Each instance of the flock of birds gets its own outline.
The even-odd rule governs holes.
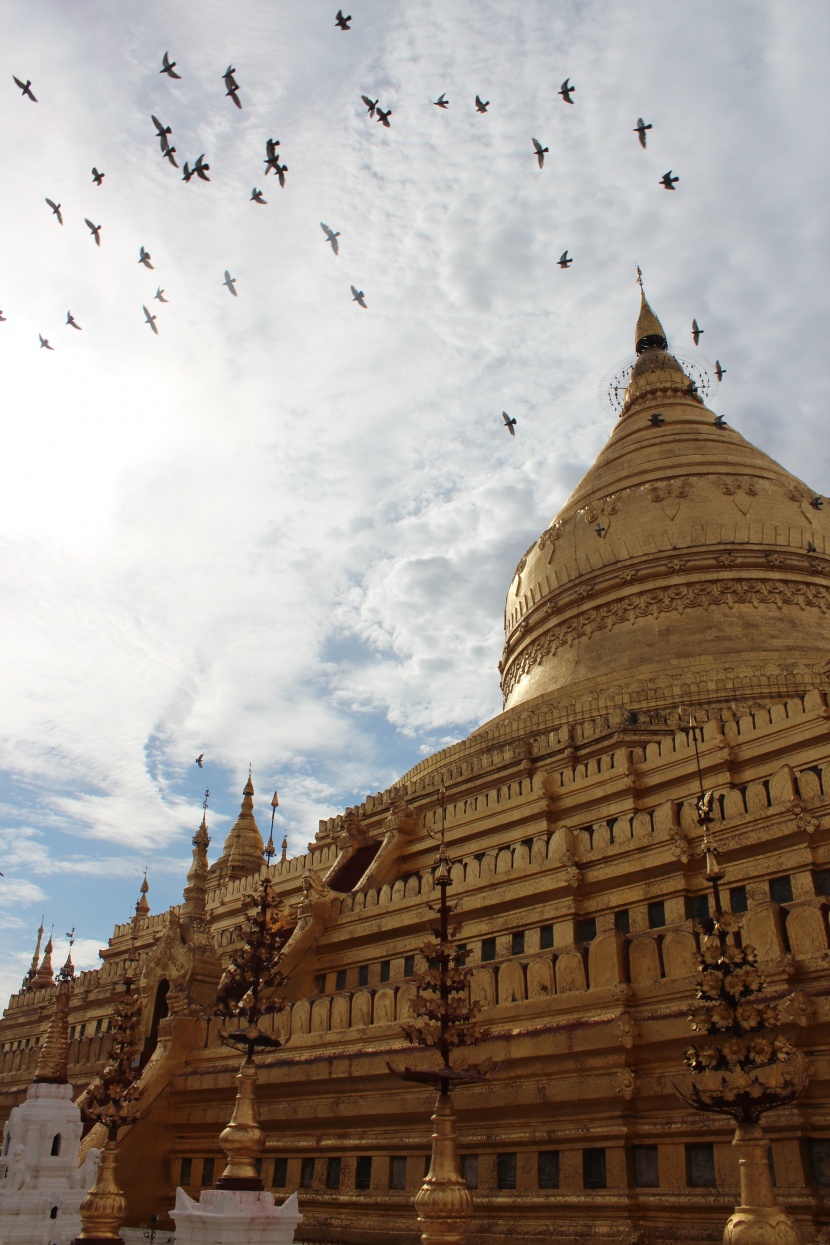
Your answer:
[[[264,177],[273,172],[281,188],[285,188],[288,169],[279,152],[280,140],[270,137],[265,141]],[[163,123],[155,114],[151,114],[162,157],[178,170],[177,149],[172,142],[172,127]],[[202,152],[193,160],[185,160],[181,168],[183,182],[189,183],[194,179],[210,183],[210,166]],[[387,128],[391,128],[392,108],[380,108],[380,100],[363,93],[361,97],[369,116]],[[237,109],[242,110],[241,90],[233,64],[229,64],[222,76],[226,95]],[[177,70],[177,62],[170,59],[169,51],[165,49],[159,73],[177,81],[183,78]],[[320,227],[334,254],[338,256],[340,231],[321,221]],[[550,148],[532,135],[532,153],[541,171]],[[640,117],[633,129],[643,150],[647,147],[647,135],[654,125]],[[557,92],[565,104],[573,106],[576,87],[567,77]],[[334,26],[342,31],[350,31],[353,18],[338,8]],[[14,75],[14,80],[24,96],[37,103],[30,78],[24,81]],[[670,168],[659,181],[666,190],[674,191],[679,178]],[[85,222],[96,245],[101,246],[102,226],[85,217]],[[157,315],[142,304],[145,322],[154,334],[158,336]],[[61,204],[48,197],[44,199],[60,226],[64,223]],[[368,306],[364,291],[351,284],[352,301],[365,310]],[[249,201],[265,207],[268,202],[261,187],[253,186]],[[233,297],[237,297],[236,279],[226,268],[223,283]],[[485,115],[490,107],[490,101],[476,94],[474,104],[477,113]],[[142,243],[139,250],[138,263],[149,269],[153,269],[150,255]],[[574,261],[566,248],[556,262],[562,270],[569,269]],[[504,426],[512,437],[516,435],[516,419],[503,412]],[[451,105],[445,91],[432,104],[445,111]],[[96,186],[102,187],[105,173],[93,166],[92,179]],[[703,331],[694,319],[692,326],[692,336],[696,346]],[[81,327],[70,310],[67,314],[66,325],[80,331]],[[160,285],[153,298],[163,304],[169,302]],[[39,334],[41,348],[54,349],[47,338]],[[719,382],[725,373],[718,360],[715,371]],[[0,321],[7,319],[0,309]]]

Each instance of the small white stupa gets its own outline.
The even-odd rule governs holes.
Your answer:
[[[39,1057],[35,1076],[23,1102],[13,1109],[4,1127],[0,1173],[0,1242],[4,1245],[68,1245],[81,1230],[79,1207],[94,1179],[101,1152],[91,1149],[82,1167],[78,1166],[82,1126],[80,1109],[72,1102],[72,1089],[67,1077],[68,1013],[74,970],[70,954],[58,975],[53,1015]],[[51,937],[43,960],[48,956],[51,977]]]

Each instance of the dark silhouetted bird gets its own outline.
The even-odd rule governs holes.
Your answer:
[[[674,190],[676,184],[679,180],[679,176],[672,176],[672,171],[671,169],[660,178],[660,183],[668,190]]]
[[[189,167],[188,162],[185,162],[183,166],[183,175],[182,179],[187,183],[192,179],[195,174],[195,169],[191,170]]]
[[[237,70],[230,64],[222,76],[226,86],[229,90],[233,88],[239,88],[234,76],[236,71]]]
[[[278,162],[274,167],[281,187],[285,188],[285,174],[288,170],[287,164],[280,165]]]
[[[570,85],[569,78],[566,78],[561,87],[558,93],[562,96],[564,101],[570,104],[573,104],[572,94],[575,90],[575,86]]]
[[[270,137],[266,142],[266,158],[264,162],[266,165],[265,176],[272,170],[276,171],[279,166],[279,156],[276,149],[280,144],[280,140],[274,140]]]
[[[174,157],[174,153],[178,150],[173,146],[167,148],[163,153],[164,158],[168,159],[172,166],[178,169],[179,166]]]
[[[195,163],[193,169],[193,173],[197,174],[201,180],[208,181],[212,180],[206,175],[211,166],[204,162],[204,153],[200,154]]]
[[[642,147],[646,149],[647,142],[646,135],[646,131],[652,129],[653,127],[651,123],[645,124],[642,118],[638,118],[638,125],[634,128],[634,132],[638,133],[639,141]]]
[[[223,285],[225,284],[233,296],[237,297],[238,295],[235,286],[237,278],[231,278],[229,271],[225,269]]]
[[[251,194],[251,200],[261,205],[266,205],[267,203],[263,196],[263,192],[253,187]]]
[[[379,101],[377,99],[373,101],[367,96],[365,94],[361,96],[362,101],[366,104],[369,116],[374,116],[377,105]]]
[[[170,62],[168,54],[166,50],[163,56],[163,68],[158,72],[166,74],[173,79],[181,79],[182,75],[175,72],[174,71],[177,62]]]
[[[511,436],[515,438],[515,428],[517,421],[515,417],[510,417],[507,412],[503,410],[502,412],[504,424]]]
[[[158,330],[155,323],[157,317],[155,314],[151,314],[145,305],[142,305],[145,316],[145,322],[149,324],[155,335],[158,335]]]
[[[607,528],[605,527],[598,521],[594,529],[598,537],[602,538],[607,530]]]
[[[338,9],[336,17],[336,26],[343,30],[349,30],[350,26],[349,24],[352,20],[352,15],[344,16],[342,9]]]
[[[713,422],[715,427],[719,429],[723,429],[727,426],[727,422],[724,416],[718,415]]]
[[[158,287],[156,292],[154,298],[163,303],[168,303],[169,299],[164,296],[164,290],[160,287]]]
[[[59,224],[63,225],[63,220],[61,212],[61,205],[56,203],[47,197],[45,200],[52,210],[52,214],[56,216]]]
[[[4,322],[8,319],[7,318],[3,313],[1,309],[0,312],[0,322]]]
[[[722,380],[722,376],[726,374],[726,370],[721,365],[719,360],[716,360],[715,369],[716,375],[719,382]]]
[[[82,326],[79,325],[70,311],[68,311],[67,314],[66,325],[70,326],[80,331],[82,330]]]
[[[390,123],[389,118],[392,112],[391,108],[385,111],[377,107],[377,113],[376,120],[381,123],[387,128],[390,128]]]
[[[361,290],[357,290],[355,286],[351,284],[351,291],[353,295],[353,301],[356,301],[361,307],[366,308],[367,306],[364,299],[364,292]]]
[[[159,139],[162,153],[166,151],[169,145],[167,136],[173,132],[171,126],[163,126],[157,117],[151,114],[151,118],[156,128],[156,135]]]
[[[93,237],[95,238],[96,245],[100,247],[101,243],[100,233],[102,226],[100,225],[95,226],[89,218],[85,218],[85,222],[89,228]]]
[[[328,225],[321,221],[320,224],[321,228],[326,236],[326,240],[331,244],[333,252],[337,255],[339,251],[339,246],[337,239],[340,235],[340,231],[332,231]]]
[[[704,330],[700,328],[695,318],[692,322],[691,332],[695,346],[699,344],[699,337],[703,334]]]
[[[665,424],[665,419],[660,413],[652,413],[650,417],[650,425],[654,427],[659,427]]]
[[[199,768],[203,768],[203,763],[204,753],[202,753],[196,758],[195,762]]]
[[[22,91],[24,96],[28,96],[33,102],[38,102],[31,90],[31,80],[27,80],[24,84],[20,79],[13,75],[14,81]]]
[[[573,258],[568,257],[567,248],[562,254],[557,262],[561,268],[568,268],[573,262]]]
[[[54,347],[51,346],[47,338],[45,338],[39,333],[40,348],[45,348],[49,350],[54,350]]]
[[[808,540],[806,550],[807,554],[816,553],[817,551],[817,547],[813,542]]]
[[[226,92],[226,95],[231,98],[232,102],[236,105],[237,108],[241,110],[243,106],[239,96],[239,86],[233,83]]]
[[[478,112],[483,114],[487,112],[490,101],[483,102],[478,94],[475,98],[475,105]]]
[[[824,499],[819,496],[815,496],[810,500],[809,504],[813,509],[818,511],[822,509],[824,504]]]
[[[153,265],[151,262],[151,257],[150,253],[146,251],[142,244],[140,247],[140,254],[138,262],[149,269],[153,269]]]
[[[445,110],[448,106],[449,102],[446,98],[445,93],[442,93],[437,100],[433,101],[434,105]]]
[[[549,147],[543,147],[536,138],[532,138],[532,141],[538,163],[540,170],[544,165],[544,155],[549,152]]]
[[[94,165],[91,171],[93,180],[96,185],[101,186],[104,178],[106,174],[98,171]]]

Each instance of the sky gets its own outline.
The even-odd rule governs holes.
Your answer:
[[[632,1],[355,0],[350,31],[335,27],[336,5],[304,0],[128,4],[120,0],[7,0],[0,13],[0,158],[5,175],[0,210],[0,782],[0,999],[19,986],[43,912],[60,957],[74,925],[76,963],[92,967],[115,922],[129,919],[146,866],[153,912],[179,901],[207,785],[213,858],[235,817],[251,764],[260,826],[267,834],[271,791],[280,790],[276,831],[302,852],[319,825],[498,713],[504,598],[518,559],[553,518],[614,427],[602,379],[631,354],[638,304],[635,265],[673,346],[691,352],[691,318],[704,328],[698,352],[727,369],[711,407],[820,494],[830,492],[824,389],[830,272],[827,237],[830,10],[824,0]],[[170,126],[179,164],[205,153],[211,181],[185,181],[162,157],[150,115]],[[279,139],[286,186],[264,170],[266,139]],[[392,110],[388,129],[366,113],[362,93]],[[243,108],[226,96],[222,74],[232,64]],[[645,151],[633,131],[639,117],[652,124]],[[22,96],[12,78],[31,79],[37,104]],[[159,74],[166,49],[182,78]],[[571,106],[557,92],[566,76],[576,86]],[[670,193],[659,182],[669,168],[681,179]],[[340,232],[335,256],[319,223]],[[515,439],[506,434],[501,411],[517,418]],[[531,137],[550,149],[539,170]],[[83,221],[102,226],[100,249]],[[61,226],[44,198],[61,204]]]

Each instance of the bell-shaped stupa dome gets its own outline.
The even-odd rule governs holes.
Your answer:
[[[548,528],[519,562],[507,596],[502,681],[505,710],[543,698],[569,701],[573,711],[580,703],[637,708],[677,705],[681,695],[693,703],[727,703],[737,697],[782,697],[825,684],[830,650],[830,540],[830,503],[709,411],[681,364],[668,350],[662,326],[643,295],[635,337],[636,355],[618,424],[590,470]]]

